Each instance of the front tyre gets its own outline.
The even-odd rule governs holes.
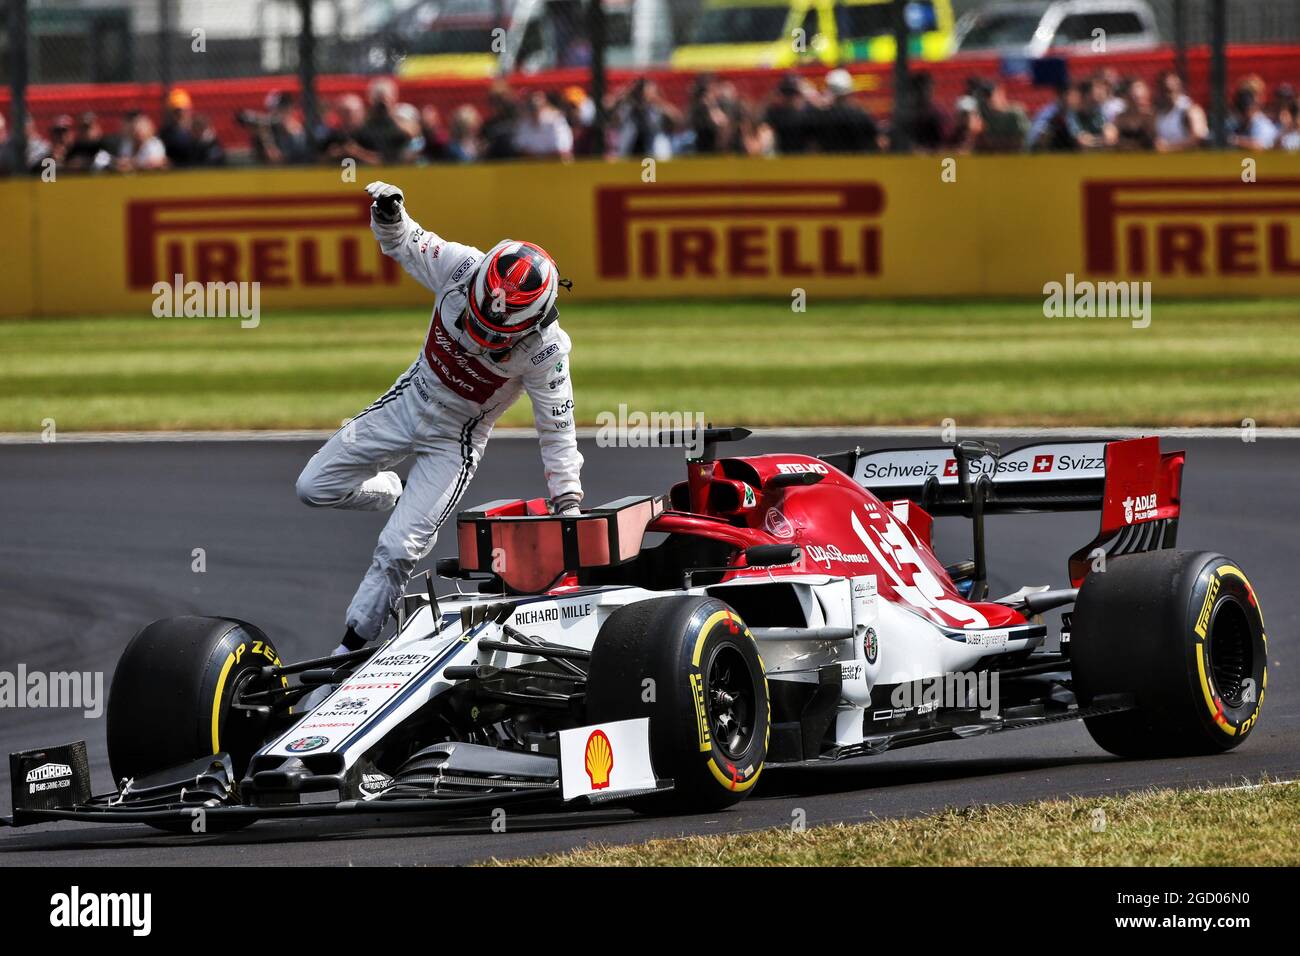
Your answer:
[[[1124,758],[1216,754],[1240,745],[1257,723],[1267,684],[1267,644],[1259,602],[1244,572],[1224,556],[1212,553],[1163,550],[1112,559],[1105,571],[1090,573],[1080,590],[1073,617],[1071,655],[1075,687],[1081,707],[1103,694],[1133,694],[1136,710],[1085,719],[1086,728],[1101,747]]]
[[[241,777],[253,755],[265,740],[270,719],[247,710],[235,711],[230,707],[237,690],[264,666],[280,664],[278,652],[263,632],[253,625],[233,619],[191,616],[157,620],[140,631],[125,648],[113,677],[107,707],[107,741],[110,765],[115,781],[142,776],[224,751],[230,755],[237,778]]]
[[[770,710],[765,674],[755,641],[742,620],[722,600],[680,595],[642,601],[617,609],[604,624],[593,648],[587,684],[586,711],[591,724],[649,716],[651,754],[656,773],[674,779],[673,792],[640,803],[638,808],[654,812],[707,812],[736,804],[750,793],[762,770],[768,747]]]

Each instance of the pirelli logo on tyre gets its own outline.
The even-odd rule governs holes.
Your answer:
[[[395,261],[381,254],[369,228],[369,197],[331,194],[302,194],[271,196],[207,196],[202,198],[134,199],[125,202],[125,245],[127,284],[131,290],[148,290],[158,281],[170,282],[175,275],[183,275],[186,281],[211,282],[257,281],[267,288],[355,288],[393,286],[399,282],[400,268]]]
[[[1220,577],[1216,571],[1212,577],[1207,588],[1205,597],[1194,630],[1198,637],[1204,640],[1206,636],[1213,609],[1220,587]]]
[[[1236,177],[1085,180],[1082,186],[1084,256],[1086,273],[1096,276],[1125,276],[1133,278],[1231,278],[1235,279],[1300,278],[1300,178],[1263,179],[1247,183]]]
[[[667,280],[861,279],[880,276],[882,269],[882,236],[880,218],[885,206],[884,189],[875,182],[705,183],[677,185],[600,186],[596,190],[597,275],[602,280]]]
[[[710,752],[712,745],[704,692],[703,675],[696,671],[689,674],[698,733],[699,748],[700,752]]]

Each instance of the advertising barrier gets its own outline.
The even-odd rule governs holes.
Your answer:
[[[0,239],[0,311],[6,315],[150,314],[159,283],[257,281],[263,309],[427,304],[429,295],[380,253],[370,233],[364,182],[380,178],[403,186],[409,210],[427,230],[484,248],[503,237],[527,238],[548,248],[581,299],[822,295],[835,298],[1042,296],[1047,283],[1149,281],[1155,297],[1294,295],[1300,293],[1300,157],[1278,154],[1200,153],[1172,155],[694,159],[658,163],[498,164],[361,169],[352,183],[333,170],[242,170],[0,183],[0,201],[11,227]]]

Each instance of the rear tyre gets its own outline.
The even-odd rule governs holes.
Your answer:
[[[678,595],[639,602],[616,610],[604,624],[592,650],[585,707],[591,724],[649,716],[651,756],[657,774],[674,780],[674,791],[634,803],[643,812],[706,812],[731,806],[747,797],[762,772],[768,746],[770,711],[765,673],[755,641],[738,615],[721,601],[711,598]]]
[[[1133,694],[1136,710],[1085,719],[1086,728],[1101,747],[1121,757],[1141,758],[1214,754],[1237,747],[1251,733],[1258,719],[1267,683],[1267,645],[1262,615],[1253,589],[1243,571],[1221,554],[1164,550],[1111,559],[1106,571],[1089,574],[1081,588],[1073,615],[1071,652],[1075,688],[1081,707],[1106,694]]]
[[[281,663],[275,647],[258,627],[238,620],[212,617],[178,617],[158,620],[141,630],[125,648],[113,677],[107,707],[107,741],[110,765],[115,781],[146,775],[223,751],[230,755],[237,778],[242,777],[254,752],[265,742],[269,719],[247,711],[232,711],[230,706],[237,688],[263,666]]]

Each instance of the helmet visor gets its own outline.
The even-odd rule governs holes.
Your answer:
[[[475,315],[476,311],[471,298],[471,306],[465,310],[463,317],[465,331],[474,342],[482,347],[494,350],[505,348],[513,344],[521,338],[526,329],[512,332],[503,332],[490,328]]]
[[[464,314],[465,330],[476,343],[487,348],[500,349],[508,346],[516,342],[537,325],[535,321],[527,321],[517,324],[509,324],[509,313],[494,309],[491,296],[486,303],[478,301],[471,288],[467,297],[468,301]]]

